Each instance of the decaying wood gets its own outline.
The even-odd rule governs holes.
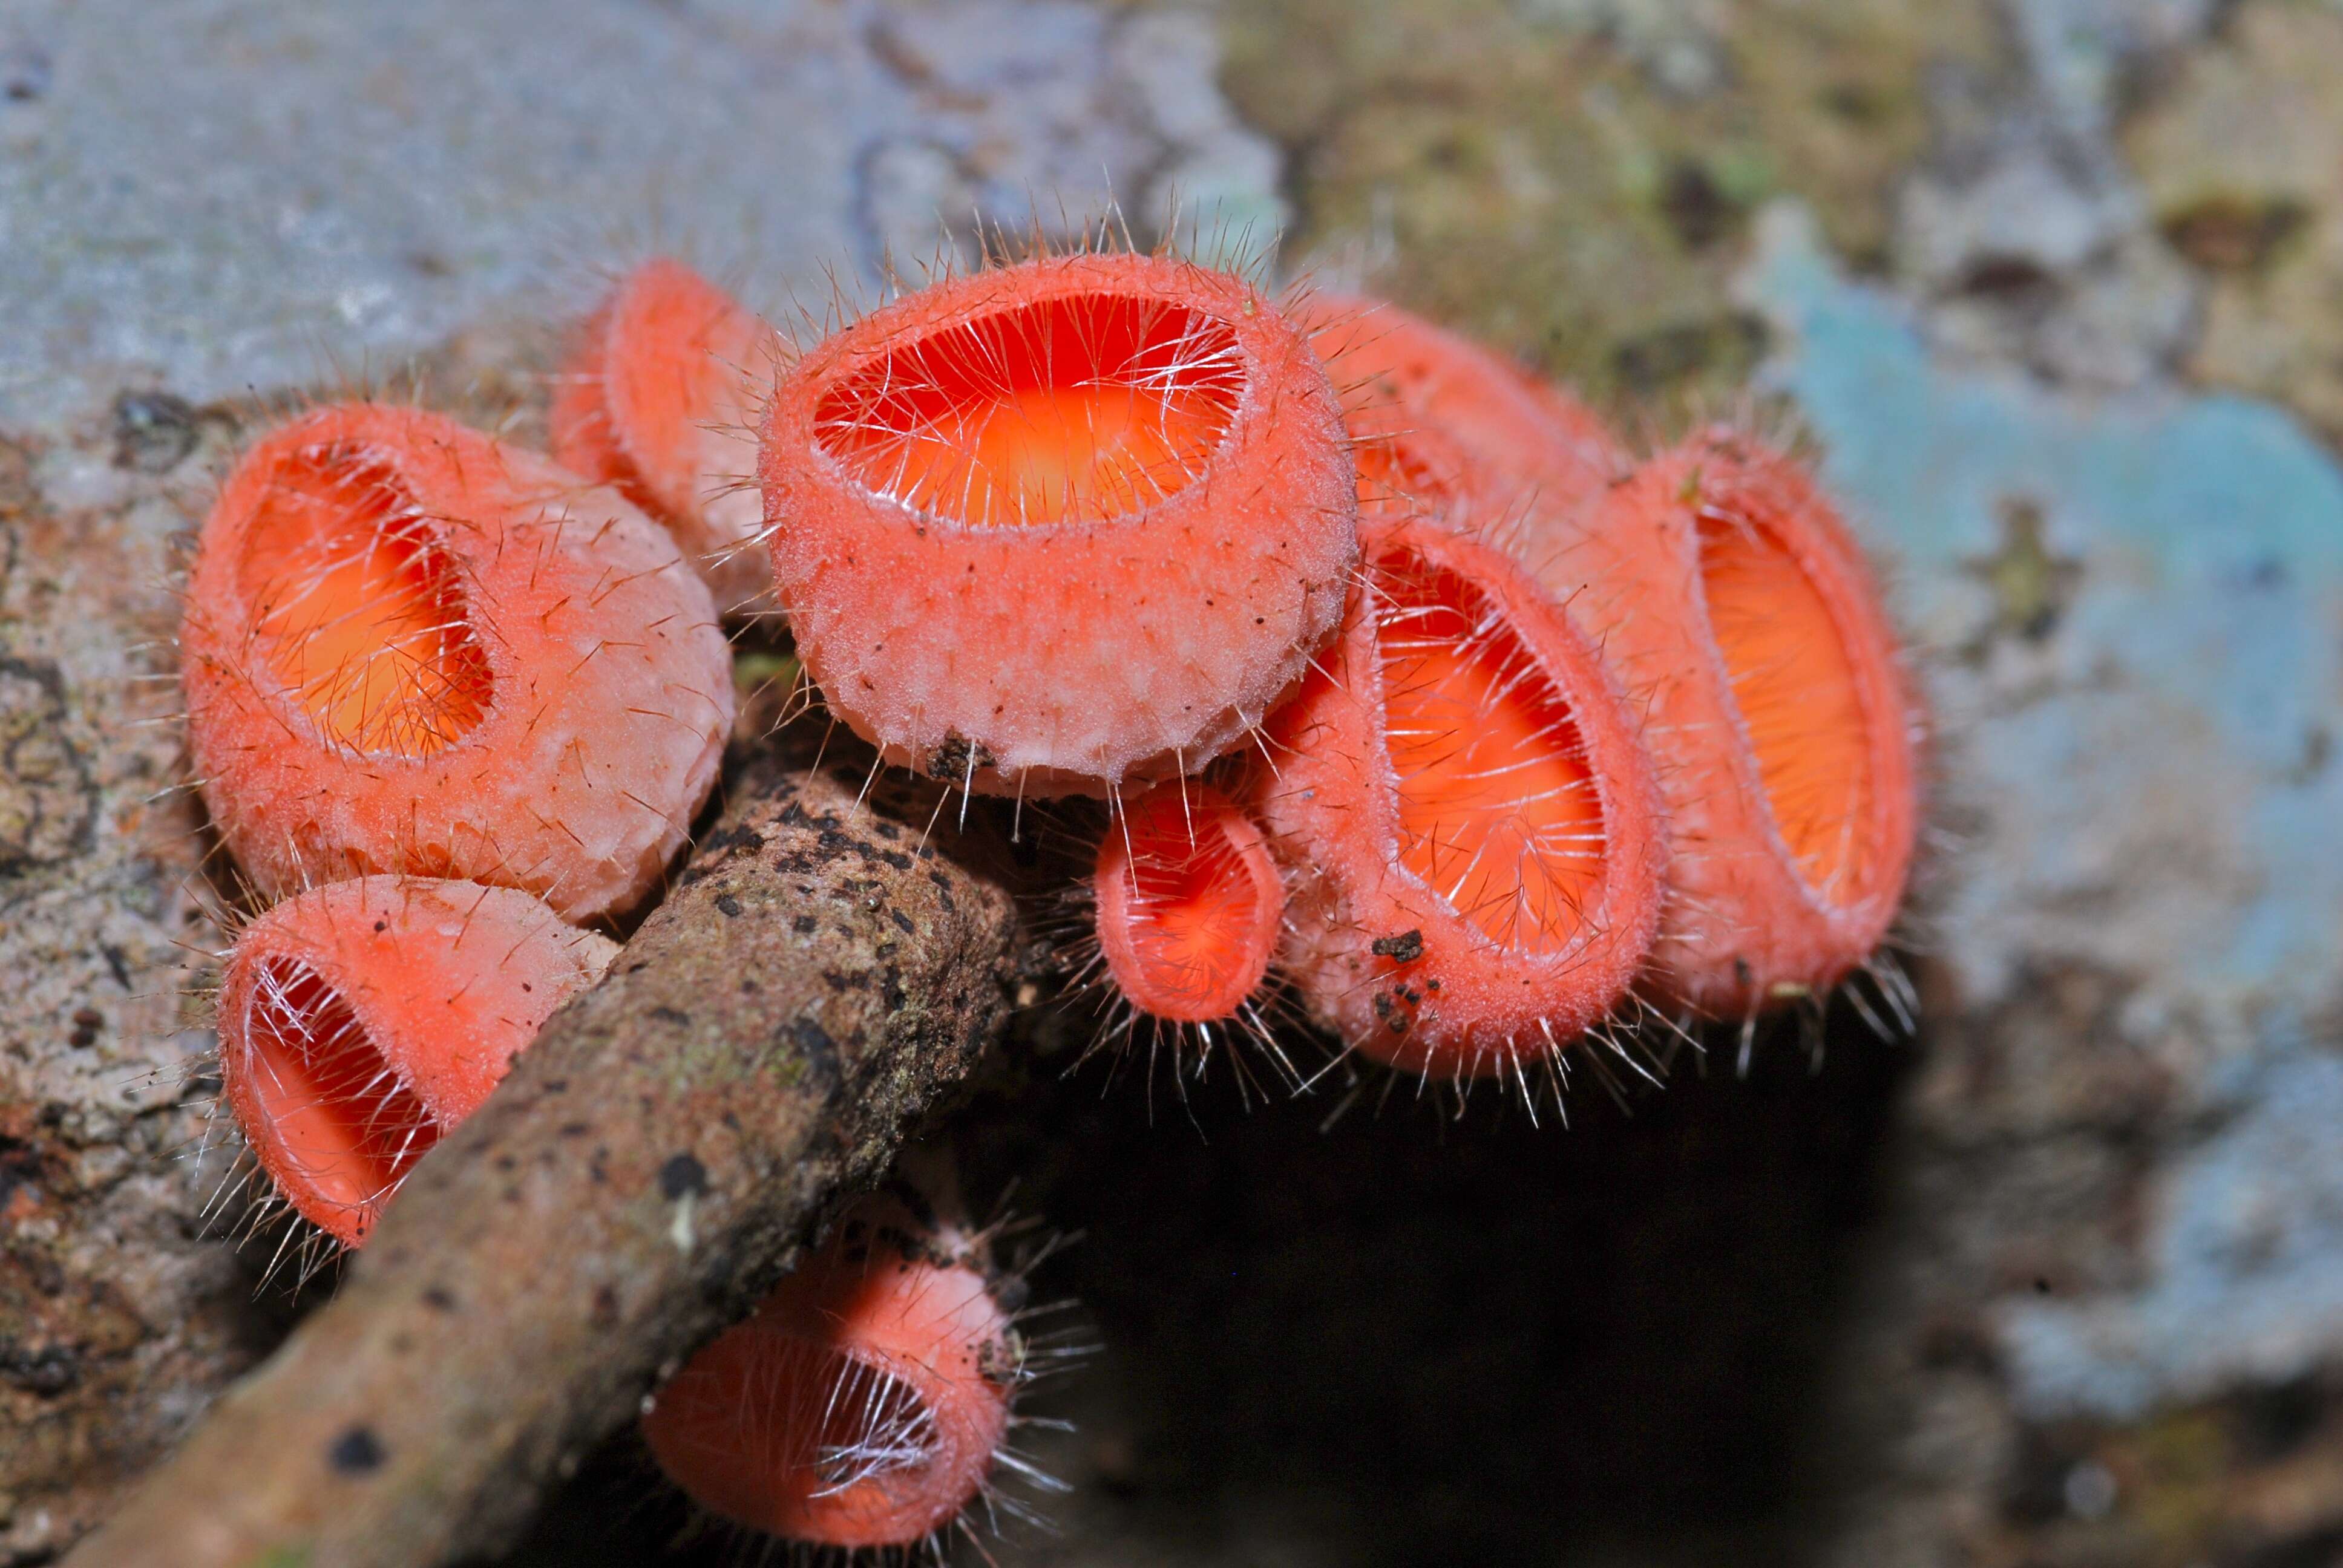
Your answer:
[[[216,1405],[184,1448],[70,1562],[83,1565],[422,1564],[493,1547],[522,1525],[548,1484],[633,1413],[661,1371],[735,1316],[784,1268],[834,1192],[882,1171],[905,1134],[967,1072],[1001,1021],[1015,911],[1001,884],[923,842],[926,811],[855,805],[853,782],[768,760],[752,769],[670,895],[630,942],[603,984],[558,1012],[488,1105],[418,1165],[335,1299]]]

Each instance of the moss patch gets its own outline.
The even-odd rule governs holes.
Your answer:
[[[1660,21],[1594,0],[1408,0],[1370,7],[1345,0],[1270,0],[1228,8],[1225,85],[1242,116],[1285,145],[1298,226],[1288,255],[1300,260],[1365,256],[1375,287],[1522,356],[1613,407],[1710,394],[1740,384],[1765,347],[1762,325],[1733,305],[1725,286],[1744,253],[1748,216],[1765,196],[1795,193],[1814,204],[1835,248],[1862,265],[1884,254],[1893,180],[1927,140],[1923,77],[1936,64],[1997,68],[2001,44],[1983,0],[1914,7],[1896,0],[1775,0]]]

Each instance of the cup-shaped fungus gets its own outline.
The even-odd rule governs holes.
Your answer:
[[[1427,517],[1488,535],[1506,528],[1531,510],[1573,509],[1603,490],[1624,465],[1612,436],[1594,414],[1558,388],[1533,378],[1500,356],[1389,303],[1328,295],[1313,297],[1303,314],[1314,345],[1343,401],[1346,423],[1354,440],[1363,521]]]
[[[753,606],[771,593],[770,563],[760,543],[763,507],[756,487],[757,421],[772,376],[790,352],[779,335],[722,290],[678,261],[659,257],[632,270],[588,318],[548,411],[553,456],[574,472],[616,487],[665,524],[727,614]]]
[[[252,447],[228,478],[205,525],[187,590],[180,642],[193,759],[210,813],[252,881],[271,897],[337,878],[383,871],[458,877],[538,892],[568,919],[591,920],[635,905],[656,883],[712,785],[734,711],[729,651],[708,594],[661,528],[619,496],[432,412],[356,403],[323,408],[282,426]]]
[[[545,1020],[570,994],[595,982],[618,950],[608,938],[566,925],[539,900],[512,889],[418,878],[378,876],[315,887],[271,908],[241,931],[226,962],[218,1018],[223,1095],[251,1151],[283,1198],[300,1214],[344,1245],[357,1247],[416,1160],[480,1105]]]
[[[1456,1077],[1521,1073],[1602,1020],[1624,996],[1649,951],[1657,920],[1663,839],[1655,786],[1638,726],[1592,646],[1516,567],[1486,545],[1419,520],[1369,531],[1367,577],[1334,650],[1268,730],[1278,778],[1264,792],[1263,814],[1292,875],[1296,940],[1288,962],[1311,1009],[1365,1054],[1405,1069]]]
[[[1120,994],[1141,1013],[1175,1024],[1206,1025],[1233,1017],[1259,990],[1280,940],[1285,900],[1283,885],[1260,829],[1242,809],[1211,783],[1179,779],[1154,787],[1126,804],[1101,839],[1092,881],[1096,931],[1103,964]]]
[[[1735,431],[1716,427],[1657,457],[1594,507],[1548,528],[1531,542],[1532,566],[1648,701],[1651,744],[1670,811],[1670,874],[1656,978],[1677,1000],[1715,1016],[1745,1018],[1773,1002],[1826,990],[1868,958],[1890,929],[1903,897],[1916,831],[1918,712],[1875,582],[1839,513],[1800,463]]]
[[[659,1466],[699,1505],[735,1523],[798,1543],[850,1549],[915,1545],[940,1535],[985,1491],[1011,1423],[1011,1401],[1024,1374],[1023,1344],[963,1236],[921,1225],[896,1199],[880,1195],[856,1205],[827,1244],[810,1254],[749,1316],[703,1348],[659,1392],[640,1428]]]
[[[832,709],[892,759],[980,791],[1104,794],[1122,782],[1192,771],[1238,741],[1295,682],[1336,626],[1356,553],[1354,475],[1334,393],[1300,332],[1244,280],[1172,258],[1083,253],[1042,259],[958,278],[895,301],[809,352],[777,387],[760,459],[777,585],[805,663]]]

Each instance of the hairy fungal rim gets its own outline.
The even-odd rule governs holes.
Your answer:
[[[702,1496],[702,1503],[734,1522],[784,1535],[789,1504],[806,1513],[859,1523],[920,1511],[939,1469],[951,1468],[950,1442],[914,1363],[866,1347],[832,1344],[791,1332],[775,1332],[759,1348],[750,1380],[737,1391],[745,1401],[789,1401],[785,1412],[768,1408],[749,1432],[705,1432],[681,1422],[659,1429],[656,1450],[671,1468],[683,1468],[694,1456],[718,1466],[746,1460],[776,1495],[754,1503],[744,1494]],[[828,1543],[841,1545],[896,1544],[890,1533],[883,1538]],[[689,1398],[689,1392],[678,1389],[669,1398]],[[839,1535],[870,1533],[846,1528]]]
[[[269,908],[240,932],[226,960],[218,1015],[223,1098],[262,1169],[294,1209],[339,1243],[357,1248],[416,1160],[483,1102],[546,1019],[572,993],[597,980],[618,949],[609,939],[567,926],[542,900],[513,889],[427,878],[375,876],[320,884]]]
[[[1864,556],[1837,508],[1809,474],[1791,459],[1731,430],[1704,431],[1684,447],[1677,545],[1692,603],[1705,637],[1722,708],[1744,748],[1745,788],[1755,796],[1756,816],[1788,882],[1841,941],[1858,945],[1834,961],[1856,962],[1883,936],[1908,875],[1917,821],[1916,707],[1898,655],[1898,643]],[[1828,692],[1826,711],[1814,700],[1816,689]]]
[[[1294,882],[1295,919],[1283,960],[1311,1010],[1363,1055],[1403,1070],[1457,1080],[1500,1075],[1529,1092],[1527,1073],[1610,1019],[1649,959],[1659,921],[1664,850],[1659,791],[1640,728],[1595,648],[1519,568],[1487,545],[1423,518],[1369,530],[1369,563],[1336,648],[1296,700],[1272,720],[1268,738],[1278,749],[1278,784],[1263,793],[1262,812]],[[1571,715],[1603,827],[1599,875],[1574,904],[1557,899],[1531,916],[1558,922],[1551,940],[1524,951],[1449,900],[1450,879],[1436,887],[1405,861],[1400,770],[1393,757],[1379,623],[1390,588],[1383,566],[1414,559],[1454,575],[1486,599],[1474,626],[1502,615]],[[1513,727],[1489,726],[1501,758],[1545,728],[1535,710]],[[1503,691],[1529,678],[1501,658],[1476,689]],[[1467,758],[1465,787],[1479,788],[1477,763]]]
[[[938,520],[970,528],[1083,526],[1140,514],[1192,487],[1234,438],[1248,377],[1236,333],[1228,324],[1188,304],[1131,291],[1092,286],[1003,304],[906,341],[879,345],[859,361],[847,361],[827,383],[813,413],[816,446],[839,471],[871,496]],[[1047,459],[1053,445],[1061,462],[1053,472]]]
[[[1244,279],[1161,256],[1088,253],[1041,258],[950,280],[900,298],[812,349],[777,381],[759,464],[775,585],[806,668],[832,711],[892,760],[981,793],[1110,796],[1129,785],[1193,773],[1237,744],[1299,679],[1340,622],[1342,592],[1358,558],[1356,479],[1338,399],[1301,330]],[[966,324],[1084,298],[1136,299],[1126,318],[1212,323],[1231,338],[1227,429],[1212,447],[1187,440],[1198,477],[1110,518],[1094,515],[1126,502],[1132,471],[1112,465],[1068,489],[1045,442],[1044,483],[1021,515],[1072,508],[1073,521],[986,528],[932,515],[873,491],[826,443],[820,412],[837,387],[890,355]],[[1087,418],[1042,421],[1089,463],[1093,430]]]
[[[1892,926],[1910,868],[1919,819],[1921,712],[1879,589],[1852,529],[1805,462],[1753,434],[1721,424],[1700,429],[1658,455],[1576,517],[1551,520],[1536,540],[1539,578],[1559,592],[1584,590],[1572,608],[1619,668],[1645,683],[1670,824],[1669,897],[1654,978],[1657,995],[1694,1013],[1746,1020],[1778,1002],[1827,991],[1868,958]]]
[[[317,408],[259,436],[226,476],[202,528],[186,590],[178,642],[191,764],[220,834],[260,893],[283,898],[327,879],[382,871],[468,878],[526,889],[580,921],[635,907],[657,883],[715,779],[735,706],[729,655],[711,598],[666,532],[612,489],[586,483],[550,461],[423,408],[352,402]],[[467,689],[478,711],[458,736],[445,725],[423,754],[356,760],[305,717],[256,643],[256,608],[246,590],[256,518],[266,538],[286,494],[277,482],[289,453],[358,453],[361,473],[395,476],[396,487],[304,492],[317,505],[287,514],[318,538],[342,537],[346,510],[361,538],[385,515],[424,518],[450,561],[487,678]],[[445,596],[393,627],[428,639],[451,627]],[[389,552],[361,552],[348,582],[360,588],[397,564]],[[366,628],[341,624],[335,635],[365,638]]]
[[[980,1499],[1017,1511],[992,1489],[994,1466],[1036,1474],[1008,1444],[1013,1394],[1031,1375],[1025,1343],[982,1261],[983,1238],[934,1224],[930,1198],[905,1199],[892,1191],[851,1209],[827,1242],[801,1261],[749,1316],[704,1346],[656,1393],[640,1428],[655,1462],[700,1506],[734,1523],[811,1548],[931,1550]]]

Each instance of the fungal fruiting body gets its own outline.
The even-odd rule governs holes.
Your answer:
[[[1358,464],[1363,521],[1373,522],[1417,516],[1459,524],[1486,537],[1532,510],[1571,510],[1602,491],[1624,465],[1611,434],[1593,413],[1558,388],[1536,380],[1489,350],[1392,305],[1336,296],[1313,297],[1305,313],[1314,346],[1342,398]]]
[[[1637,725],[1593,648],[1529,578],[1491,547],[1419,519],[1369,532],[1367,577],[1334,650],[1267,732],[1278,770],[1262,811],[1293,879],[1296,938],[1287,961],[1310,1008],[1363,1053],[1404,1069],[1459,1078],[1520,1071],[1602,1021],[1626,993],[1651,949],[1658,911],[1663,839],[1655,785]]]
[[[1673,843],[1657,980],[1677,1001],[1715,1017],[1745,1018],[1772,1003],[1826,990],[1867,960],[1890,929],[1904,893],[1917,822],[1917,711],[1875,580],[1837,510],[1800,464],[1742,434],[1716,427],[1663,454],[1574,519],[1555,520],[1530,545],[1534,568],[1647,696],[1650,741],[1667,800]]]
[[[960,277],[895,301],[809,352],[777,387],[759,457],[777,585],[803,659],[832,710],[894,760],[981,791],[1105,794],[1121,783],[1192,771],[1237,742],[1295,682],[1336,626],[1356,552],[1354,473],[1332,388],[1300,332],[1243,279],[1173,259],[1116,253],[1049,257]]]
[[[204,527],[187,591],[180,642],[193,760],[212,817],[254,884],[272,897],[336,878],[383,871],[456,877],[528,890],[576,921],[627,910],[653,888],[713,783],[734,710],[729,652],[709,595],[662,529],[622,497],[438,415],[413,408],[356,403],[323,408],[284,425],[253,446],[229,477]]]
[[[412,877],[376,876],[322,885],[275,905],[241,931],[226,961],[218,1020],[223,1096],[259,1164],[294,1210],[344,1245],[358,1247],[415,1161],[484,1101],[547,1018],[571,994],[597,980],[618,950],[608,938],[566,925],[538,899],[511,889]]]
[[[893,1197],[868,1198],[744,1321],[709,1343],[660,1390],[640,1426],[659,1466],[701,1506],[735,1523],[792,1542],[838,1548],[908,1547],[936,1540],[986,1489],[1011,1423],[1011,1400],[1024,1373],[1024,1347],[969,1240],[956,1230],[924,1227]]]
[[[1173,1024],[1209,1025],[1235,1016],[1260,988],[1280,940],[1285,900],[1283,885],[1258,824],[1221,789],[1202,780],[1180,779],[1155,786],[1127,804],[1101,838],[1091,882],[1097,938],[1104,967],[1120,994],[1141,1013]]]
[[[771,591],[770,563],[758,538],[763,526],[762,503],[755,488],[756,417],[774,371],[788,357],[780,337],[722,290],[679,262],[659,257],[630,271],[588,320],[548,411],[552,452],[557,461],[593,480],[616,486],[667,526],[726,613],[754,604]]]

